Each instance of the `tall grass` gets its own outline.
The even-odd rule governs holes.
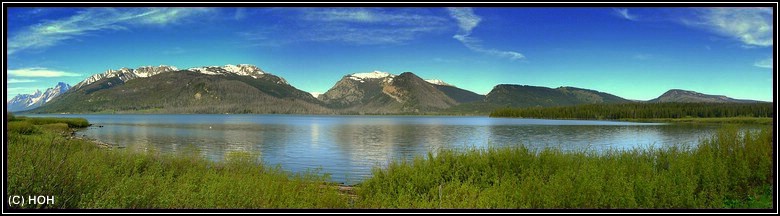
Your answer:
[[[773,107],[773,103],[683,103],[675,102],[663,103],[627,103],[611,104],[607,103],[593,104],[584,104],[569,106],[545,107],[505,108],[499,108],[490,113],[490,117],[512,117],[535,118],[574,119],[628,119],[669,118],[673,119],[690,117],[697,118],[712,118],[745,117],[770,118],[774,117]]]
[[[696,123],[719,124],[762,124],[769,125],[773,124],[773,118],[765,117],[730,117],[708,118],[691,117],[689,118],[658,118],[638,119],[625,118],[623,119],[618,119],[622,121],[641,122],[657,122],[680,123]]]
[[[325,185],[328,176],[313,172],[292,174],[275,167],[257,164],[256,156],[243,152],[228,154],[224,162],[212,162],[201,157],[198,151],[192,150],[174,155],[155,152],[145,153],[99,148],[93,143],[60,135],[59,130],[70,129],[71,123],[52,121],[32,121],[27,117],[8,123],[7,186],[8,195],[32,195],[55,196],[55,204],[47,206],[28,205],[24,208],[334,208],[641,208],[771,208],[773,164],[772,128],[768,126],[756,131],[744,131],[734,126],[725,127],[695,147],[689,148],[642,149],[599,152],[586,150],[571,152],[555,149],[531,150],[525,147],[460,151],[446,150],[417,157],[410,161],[402,160],[390,163],[386,168],[374,168],[372,177],[355,187],[356,198],[340,193],[336,188]]]
[[[17,117],[19,118],[36,125],[52,124],[57,123],[63,123],[67,124],[71,128],[82,128],[90,126],[87,120],[83,118],[67,118],[45,117]]]
[[[442,150],[434,156],[417,157],[410,162],[404,161],[391,162],[385,169],[374,168],[373,177],[363,182],[358,190],[358,206],[370,208],[725,208],[729,202],[738,202],[762,195],[755,193],[756,189],[771,185],[772,167],[772,133],[769,127],[756,132],[741,132],[737,127],[726,127],[694,148],[680,148],[652,149],[598,153],[591,151],[567,152],[551,148],[535,151],[525,147],[461,151]],[[770,203],[756,207],[772,208]]]
[[[44,127],[30,123],[28,119],[21,122],[9,122],[7,185],[8,194],[26,196],[32,195],[55,196],[55,204],[47,206],[28,205],[11,207],[38,208],[42,207],[51,208],[342,208],[349,207],[348,197],[329,187],[323,187],[323,182],[328,181],[327,177],[316,172],[292,174],[283,171],[278,167],[271,167],[257,164],[252,156],[247,154],[231,154],[225,162],[217,163],[201,158],[197,150],[181,155],[174,155],[154,153],[148,154],[134,153],[127,151],[103,149],[88,141],[67,138]],[[32,133],[20,133],[24,128],[34,128]],[[67,125],[74,121],[64,120]]]

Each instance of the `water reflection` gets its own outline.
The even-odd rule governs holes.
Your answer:
[[[203,157],[216,161],[223,160],[234,152],[247,152],[257,156],[258,161],[271,165],[278,165],[287,170],[298,172],[315,169],[332,174],[332,181],[354,183],[369,176],[373,166],[384,166],[391,160],[407,159],[442,149],[458,149],[525,146],[535,149],[551,147],[567,150],[589,149],[599,151],[608,149],[659,148],[675,145],[689,145],[697,143],[700,137],[707,136],[715,130],[710,126],[685,126],[599,121],[576,121],[474,117],[363,116],[307,116],[285,115],[76,115],[87,118],[91,123],[104,127],[92,127],[78,133],[83,135],[116,145],[124,146],[133,151],[145,151],[152,149],[162,152],[178,153],[196,149]]]

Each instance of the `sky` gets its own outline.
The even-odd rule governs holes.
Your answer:
[[[610,7],[568,8],[446,8],[442,7],[408,8],[232,8],[226,7],[204,8],[181,7],[171,8],[21,8],[9,7],[7,15],[7,43],[6,99],[52,87],[59,81],[74,85],[92,75],[113,68],[170,65],[183,69],[202,66],[234,64],[253,64],[267,72],[284,78],[296,88],[309,92],[324,93],[346,74],[376,71],[395,73],[412,72],[425,79],[439,79],[461,88],[486,95],[496,84],[516,84],[551,87],[570,86],[606,92],[628,99],[645,100],[656,98],[669,89],[682,89],[735,98],[773,101],[773,8],[614,8]]]

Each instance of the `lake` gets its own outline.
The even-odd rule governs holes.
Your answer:
[[[333,181],[354,184],[371,175],[370,171],[373,166],[383,166],[394,159],[409,159],[416,155],[422,155],[441,149],[461,149],[517,146],[521,144],[533,149],[552,147],[567,150],[588,150],[600,151],[608,149],[656,148],[677,145],[695,145],[699,139],[713,133],[716,128],[712,126],[679,125],[606,121],[529,119],[445,116],[344,116],[288,115],[158,114],[145,115],[30,115],[34,116],[85,117],[93,126],[78,132],[78,136],[84,136],[123,147],[127,150],[140,151],[178,152],[197,149],[203,157],[216,161],[222,160],[232,152],[247,152],[257,155],[259,161],[272,166],[279,165],[285,170],[299,173],[308,169],[321,169],[319,173],[330,173]]]

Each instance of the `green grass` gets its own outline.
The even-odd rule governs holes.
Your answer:
[[[88,141],[76,139],[69,139],[52,130],[74,122],[68,118],[59,123],[52,120],[40,121],[27,119],[19,122],[9,122],[7,177],[7,190],[9,195],[42,195],[55,197],[55,204],[48,206],[28,205],[24,208],[44,207],[49,208],[344,208],[349,207],[349,198],[332,188],[323,186],[329,177],[315,172],[293,174],[283,171],[278,167],[271,167],[257,164],[253,156],[247,153],[231,153],[225,162],[212,162],[202,158],[196,150],[176,155],[153,153],[137,153],[116,149],[103,149]],[[30,122],[45,122],[49,124],[35,125]]]
[[[773,103],[672,103],[631,103],[609,104],[585,104],[570,106],[513,108],[509,107],[496,109],[490,113],[491,117],[547,118],[556,119],[587,119],[606,120],[629,119],[674,119],[697,118],[711,118],[716,119],[720,118],[733,117],[741,118],[745,117],[774,118]]]
[[[755,189],[752,193],[747,195],[745,199],[734,199],[726,200],[726,208],[736,208],[740,209],[755,208],[772,208],[773,201],[772,186],[770,185],[766,185]]]
[[[70,120],[32,120],[27,117],[8,122],[7,159],[7,190],[9,195],[42,195],[55,196],[55,204],[47,206],[26,205],[26,208],[42,207],[49,208],[772,208],[772,128],[768,126],[760,130],[742,133],[737,126],[726,126],[694,148],[678,148],[596,152],[588,151],[567,152],[557,149],[531,150],[526,147],[457,151],[445,150],[412,159],[392,162],[384,168],[374,168],[373,176],[355,187],[355,199],[326,184],[329,175],[316,172],[294,173],[256,163],[257,156],[246,152],[230,152],[224,162],[212,162],[203,158],[197,150],[186,150],[175,155],[156,152],[136,153],[125,150],[100,148],[91,142],[61,135],[63,130],[72,130]]]
[[[31,123],[26,121],[11,121],[7,123],[7,129],[9,133],[14,134],[22,134],[27,135],[39,133],[40,130],[35,126]]]
[[[700,118],[690,117],[688,118],[661,118],[639,119],[634,119],[628,118],[624,119],[620,119],[621,121],[642,122],[650,122],[673,123],[694,123],[717,124],[758,124],[771,125],[773,122],[773,118],[763,117],[731,117],[709,118]]]
[[[50,124],[57,123],[64,123],[68,125],[68,127],[73,128],[84,128],[89,126],[90,125],[86,119],[82,118],[65,118],[43,117],[36,117],[34,118],[27,118],[26,120],[36,125]]]
[[[771,192],[764,191],[761,202],[756,202],[756,190],[769,187],[772,174],[772,131],[769,127],[757,132],[750,132],[740,135],[737,127],[728,127],[720,130],[713,138],[704,140],[695,148],[675,148],[648,150],[614,151],[599,153],[590,151],[566,152],[556,149],[533,151],[525,147],[461,151],[440,151],[435,155],[429,154],[425,157],[417,157],[410,161],[398,161],[390,163],[385,169],[374,169],[372,178],[365,180],[357,191],[359,199],[357,205],[368,208],[720,208],[743,207],[771,208]]]

